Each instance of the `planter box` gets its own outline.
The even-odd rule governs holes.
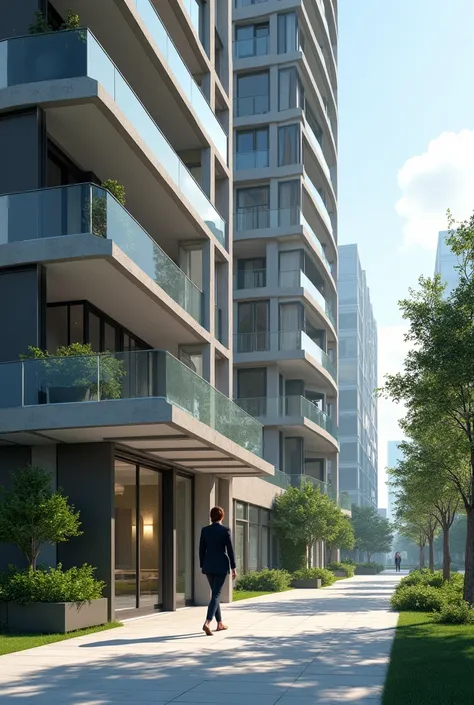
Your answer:
[[[8,629],[13,632],[46,633],[65,633],[104,624],[108,622],[108,601],[106,597],[89,602],[79,603],[36,603],[23,605],[16,603],[7,603],[7,621]]]
[[[355,571],[355,575],[367,575],[365,576],[372,575],[377,575],[378,573],[376,569],[374,568],[361,568],[357,567]]]
[[[297,589],[317,589],[321,588],[322,584],[322,580],[319,578],[315,579],[297,580],[292,581],[292,586]]]
[[[348,576],[345,570],[333,570],[332,572],[335,577],[342,578],[347,578]]]

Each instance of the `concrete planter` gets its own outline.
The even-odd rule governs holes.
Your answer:
[[[355,575],[366,575],[364,576],[373,575],[377,575],[378,573],[376,569],[374,568],[363,568],[357,567],[355,571]]]
[[[312,578],[314,579],[296,580],[292,581],[292,587],[299,589],[317,589],[321,588],[322,584],[322,580],[319,578]]]
[[[347,573],[343,570],[333,570],[332,572],[335,577],[338,578],[346,578],[348,577]]]
[[[108,622],[108,601],[106,597],[89,602],[77,603],[37,603],[29,604],[7,603],[7,621],[8,629],[13,632],[46,633],[65,633],[104,624]]]

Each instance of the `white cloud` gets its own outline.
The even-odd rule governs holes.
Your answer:
[[[404,406],[379,397],[378,408],[379,488],[379,506],[387,506],[387,495],[385,469],[387,465],[387,444],[389,440],[398,440],[403,437],[397,421],[404,416]],[[384,385],[384,375],[393,374],[403,370],[403,362],[411,344],[404,341],[404,336],[407,331],[407,325],[400,324],[391,326],[381,327],[378,332],[378,358],[379,378],[378,383],[380,387]]]
[[[463,220],[470,216],[474,208],[474,131],[465,129],[458,133],[446,132],[430,142],[426,151],[422,154],[408,159],[398,173],[398,183],[402,193],[400,200],[396,203],[396,212],[406,221],[403,229],[405,249],[416,246],[431,250],[436,248],[438,231],[447,229],[446,211],[450,209],[456,220]]]

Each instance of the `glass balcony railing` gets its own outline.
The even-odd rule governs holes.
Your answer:
[[[349,495],[347,493],[341,492],[343,493],[340,492],[337,497],[337,503],[340,508],[345,510],[347,511],[351,511],[352,507],[351,499]],[[336,497],[335,500],[336,502]]]
[[[337,440],[338,436],[338,432],[337,427],[332,418],[319,409],[314,403],[302,396],[288,396],[284,397],[276,398],[258,397],[233,400],[249,414],[257,418],[266,418],[271,417],[276,418],[283,417],[306,418],[308,419],[326,431]]]
[[[319,162],[328,180],[332,182],[331,172],[325,157],[320,143],[311,127],[306,120],[306,130],[310,141],[312,146],[316,153]]]
[[[334,236],[332,222],[329,213],[322,197],[318,190],[305,171],[304,179],[304,183],[316,203],[316,205],[320,214],[328,228],[328,229],[332,236]]]
[[[253,270],[245,270],[237,272],[235,278],[235,288],[238,290],[258,288],[264,288],[266,285],[266,269],[255,269]]]
[[[169,257],[122,205],[106,190],[93,184],[87,183],[0,196],[0,244],[54,237],[88,234],[110,239],[176,302],[201,324],[203,316],[203,295],[200,290]]]
[[[0,383],[2,387],[0,398],[0,408],[8,408],[65,403],[78,403],[141,398],[163,398],[239,445],[257,455],[262,456],[262,427],[260,423],[189,368],[166,351],[155,350],[129,352],[106,353],[75,357],[52,357],[44,359],[24,360],[0,364]]]
[[[335,320],[332,305],[324,297],[322,293],[318,290],[316,286],[307,276],[302,270],[288,270],[286,271],[280,271],[279,278],[280,287],[285,288],[305,288],[317,302],[333,325],[335,325]]]
[[[268,94],[261,94],[261,95],[242,97],[236,97],[234,100],[234,117],[242,117],[268,113],[270,108],[270,100]]]
[[[190,203],[221,243],[225,245],[225,222],[144,107],[104,50],[89,30],[81,29],[11,38],[0,42],[0,89],[23,84],[87,76],[98,81],[114,100],[161,165],[176,188]]]
[[[268,55],[269,51],[269,35],[246,39],[242,39],[234,41],[234,55],[236,59],[242,59],[252,57]]]
[[[283,489],[287,489],[291,484],[291,476],[284,472],[277,469],[276,468],[274,476],[268,477],[265,478],[268,482]]]
[[[234,168],[237,170],[264,168],[269,166],[269,150],[254,150],[256,151],[244,152],[237,152],[234,156]]]
[[[320,348],[319,345],[305,332],[300,330],[298,331],[284,331],[276,332],[264,331],[252,333],[237,333],[235,337],[235,353],[240,354],[270,351],[306,351],[320,365],[329,373],[334,380],[337,380],[337,374],[336,369],[329,355]]]
[[[166,60],[169,71],[174,75],[202,124],[208,136],[215,144],[222,158],[227,162],[227,136],[205,97],[179,53],[158,14],[151,0],[133,0],[146,25],[147,29]],[[195,0],[188,0],[184,5],[193,21],[197,20],[197,30],[199,34],[199,7]]]
[[[194,28],[198,36],[200,36],[200,4],[201,6],[200,0],[183,0],[183,4]]]
[[[309,475],[305,474],[291,474],[290,476],[292,485],[298,487],[303,488],[306,484],[310,484],[317,489],[319,489],[321,493],[327,495],[329,490],[328,483],[322,481]]]

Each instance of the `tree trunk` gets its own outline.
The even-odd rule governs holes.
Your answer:
[[[367,555],[368,563],[372,562],[371,561],[372,554],[368,552],[367,551]]]
[[[451,559],[449,538],[449,534],[450,530],[448,524],[443,524],[443,579],[446,581],[450,579],[451,575]]]
[[[429,570],[434,573],[434,540],[432,536],[429,540]]]
[[[420,569],[423,569],[425,566],[425,545],[420,545],[420,549],[419,562]]]
[[[464,599],[472,605],[474,605],[474,507],[471,507],[467,514],[467,533],[466,540],[465,563],[464,593],[463,595]]]

